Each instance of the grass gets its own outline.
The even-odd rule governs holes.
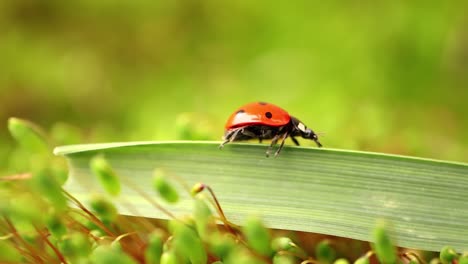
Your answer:
[[[192,185],[198,182],[206,183],[214,188],[229,218],[236,223],[241,223],[249,214],[260,213],[269,227],[319,233],[370,241],[370,231],[375,224],[376,219],[384,218],[392,222],[395,237],[399,246],[435,251],[448,243],[461,249],[467,244],[465,231],[468,227],[465,221],[467,196],[463,179],[468,172],[467,164],[381,154],[316,148],[287,147],[278,159],[264,157],[265,145],[243,144],[228,145],[222,151],[217,148],[218,142],[161,142],[120,143],[58,147],[54,153],[67,155],[71,167],[70,180],[64,188],[81,198],[85,198],[90,191],[104,193],[99,184],[89,170],[89,159],[98,154],[105,156],[127,186],[136,186],[146,193],[151,193],[151,176],[154,169],[160,167],[166,169],[187,184]],[[165,217],[157,212],[131,187],[123,188],[121,200],[115,200],[122,213],[134,215],[125,205],[137,210],[139,216],[152,217]],[[178,215],[191,211],[191,200],[181,187],[182,199],[178,205],[169,208]]]

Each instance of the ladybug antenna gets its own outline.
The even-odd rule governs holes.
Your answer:
[[[317,132],[316,134],[317,136],[321,136],[321,137],[326,135],[326,132]]]

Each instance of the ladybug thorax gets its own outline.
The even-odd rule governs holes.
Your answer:
[[[307,128],[306,127],[303,123],[299,122],[297,125],[297,127],[300,131],[305,132]]]
[[[291,117],[286,111],[279,107],[275,105],[267,103],[259,102],[250,103],[240,107],[229,117],[225,126],[226,129],[230,129],[244,126],[253,125],[259,125],[277,127],[286,125],[291,121]]]

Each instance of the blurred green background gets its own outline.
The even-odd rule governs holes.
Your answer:
[[[271,102],[284,108],[317,132],[325,132],[321,140],[325,147],[384,152],[468,162],[468,1],[299,1],[295,2],[188,0],[166,1],[97,1],[93,0],[65,1],[8,0],[0,2],[0,122],[0,168],[10,171],[20,170],[21,159],[6,128],[7,117],[13,116],[29,119],[58,135],[62,129],[76,129],[76,136],[56,141],[60,143],[76,143],[135,140],[206,139],[221,140],[225,120],[239,105],[256,100]],[[313,146],[313,142],[301,140],[302,144]],[[187,126],[195,128],[193,132],[187,131]]]

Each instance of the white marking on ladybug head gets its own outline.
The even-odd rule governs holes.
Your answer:
[[[300,131],[305,132],[306,130],[306,126],[302,123],[298,123],[298,125],[297,126]]]

